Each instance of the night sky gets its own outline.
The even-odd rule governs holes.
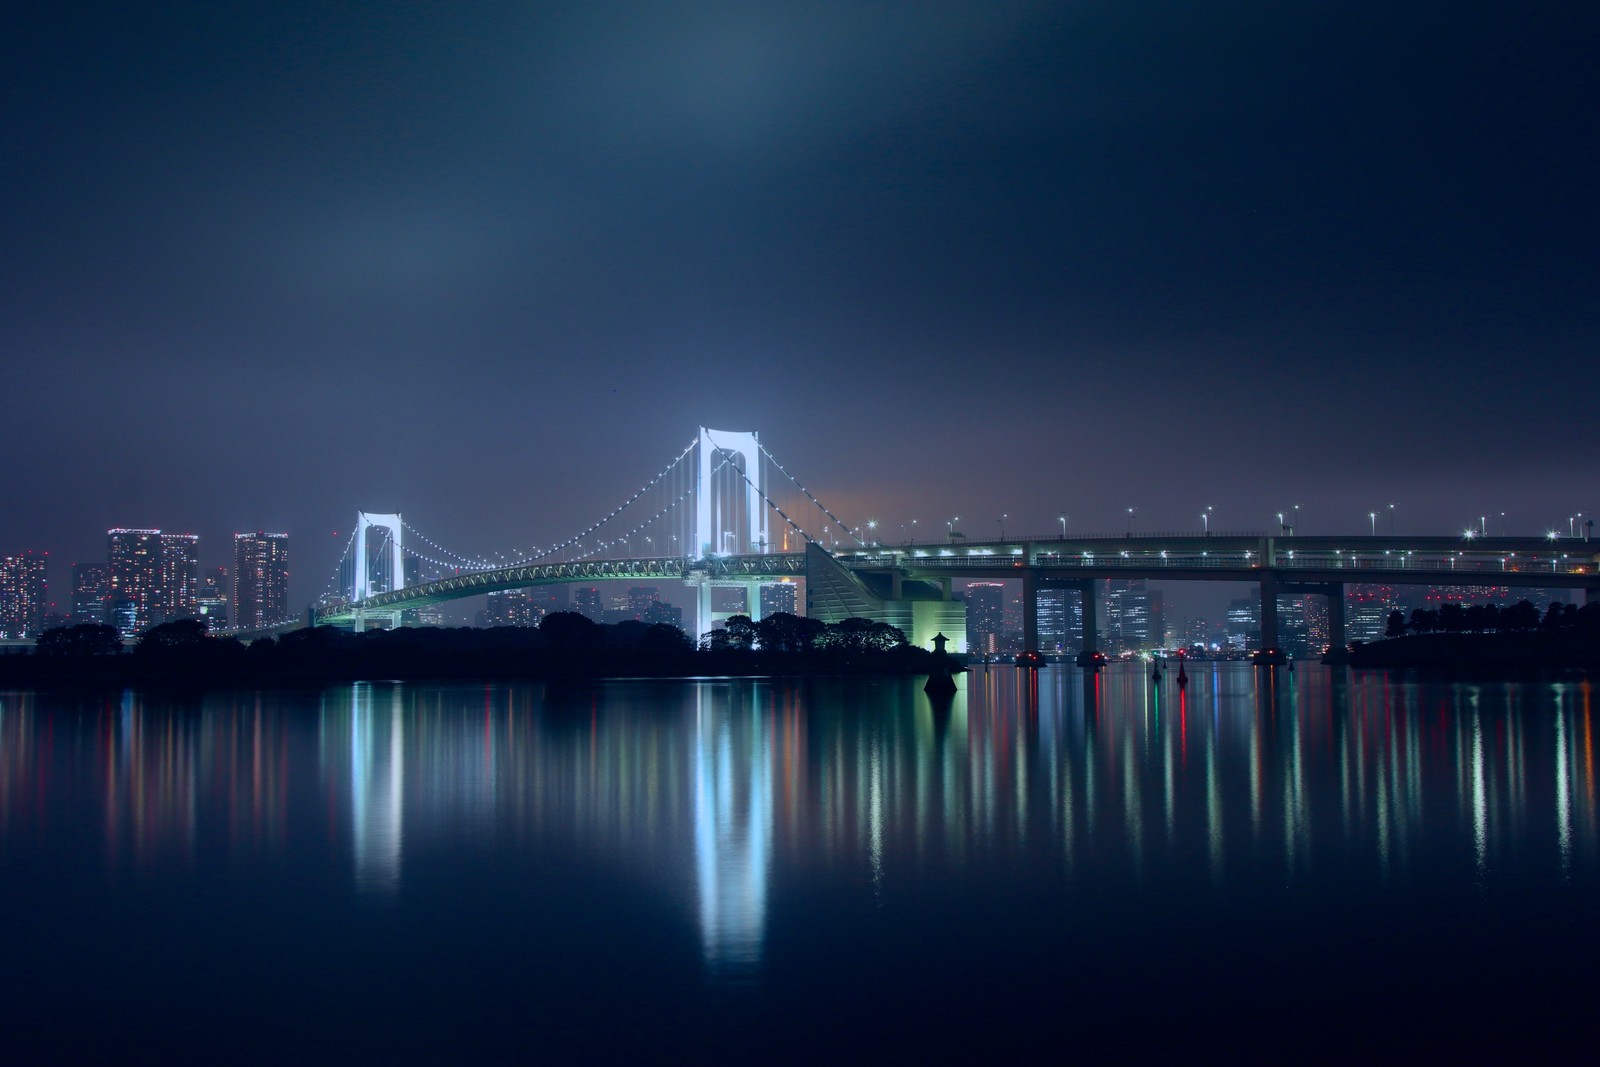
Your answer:
[[[205,565],[224,563],[234,530],[289,530],[298,604],[322,589],[359,509],[400,512],[434,538],[468,553],[553,541],[600,516],[665,464],[701,425],[757,429],[773,452],[851,521],[1010,516],[1011,530],[1121,531],[1130,506],[1144,529],[1199,529],[1199,510],[1214,505],[1213,530],[1265,530],[1294,503],[1304,532],[1364,531],[1369,510],[1395,503],[1400,533],[1456,531],[1485,512],[1528,534],[1600,509],[1595,483],[1595,359],[1600,332],[1600,37],[1594,5],[1409,3],[423,4],[418,3],[46,5],[6,18],[0,99],[1,552],[47,548],[57,564],[104,557],[104,529],[125,524],[201,533]]]

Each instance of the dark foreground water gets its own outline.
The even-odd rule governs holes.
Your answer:
[[[621,1058],[738,1060],[1048,1057],[1053,1061],[1166,1053],[1246,1061],[1325,1060],[1353,1050],[1377,1061],[1517,1049],[1539,1059],[1592,1039],[1600,963],[1600,857],[1594,692],[1588,681],[1452,685],[1229,665],[1197,671],[1186,693],[1123,667],[1087,684],[1075,670],[977,672],[947,711],[933,710],[916,680],[628,682],[548,686],[373,685],[198,697],[0,694],[0,1034],[11,1056],[211,1062]]]

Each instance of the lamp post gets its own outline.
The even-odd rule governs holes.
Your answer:
[[[1376,511],[1369,511],[1369,519],[1371,523],[1371,532],[1372,536],[1376,536]]]
[[[1209,536],[1209,519],[1214,506],[1207,505],[1201,515],[1204,527],[1204,532],[1205,536]]]
[[[1391,536],[1394,536],[1395,532],[1395,512],[1396,504],[1390,503],[1388,506],[1390,522]]]
[[[1000,532],[1000,539],[1002,542],[1006,540],[1005,525],[1008,514],[1004,513],[997,521]]]
[[[1128,521],[1127,534],[1131,537],[1135,531],[1136,527],[1136,508],[1132,507],[1127,507]]]
[[[1064,512],[1058,516],[1061,527],[1061,536],[1064,541],[1066,534],[1067,517]]]

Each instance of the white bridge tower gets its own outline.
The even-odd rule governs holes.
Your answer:
[[[390,542],[389,581],[388,589],[392,591],[405,588],[405,576],[403,548],[403,522],[400,514],[371,514],[358,511],[356,532],[352,600],[358,605],[373,594],[368,564],[367,534],[369,529],[375,527],[386,531]],[[364,614],[358,606],[355,627],[359,633],[364,619]],[[392,625],[398,625],[400,613],[394,611]]]
[[[694,486],[695,516],[692,544],[698,559],[718,555],[764,554],[769,551],[766,493],[758,434],[753,431],[729,431],[700,427],[698,443],[697,470]],[[696,638],[711,628],[713,621],[711,583],[701,579],[698,588]],[[740,475],[741,490],[735,490],[729,501],[715,487],[728,479],[716,477],[724,460]],[[754,620],[760,615],[760,586],[749,585],[749,613]]]

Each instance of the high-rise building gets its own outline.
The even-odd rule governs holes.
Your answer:
[[[986,654],[998,651],[1003,639],[1005,585],[1000,582],[968,582],[965,595],[967,624],[967,649],[982,654]]]
[[[1073,646],[1071,640],[1072,607],[1077,598],[1075,593],[1067,588],[1046,588],[1038,589],[1036,596],[1036,609],[1040,651],[1050,653],[1063,653]]]
[[[651,624],[665,624],[673,626],[681,630],[683,626],[683,609],[662,601],[656,601],[650,605],[643,617],[642,621]]]
[[[230,585],[228,569],[222,567],[206,568],[203,573],[196,601],[196,614],[205,621],[209,630],[220,630],[228,627],[230,618]]]
[[[1160,647],[1165,639],[1165,621],[1163,596],[1159,591],[1149,590],[1143,579],[1107,580],[1105,597],[1106,639],[1109,648],[1126,651]]]
[[[1366,585],[1353,585],[1347,588],[1346,599],[1346,638],[1352,642],[1369,642],[1382,639],[1386,631],[1389,612],[1401,607],[1394,586],[1370,584]]]
[[[260,630],[284,622],[289,618],[287,533],[236,533],[234,538],[233,603],[235,627],[244,631]]]
[[[107,563],[74,563],[72,570],[73,580],[71,610],[71,621],[73,625],[104,624],[108,621],[110,591],[110,569]]]
[[[779,613],[798,614],[797,605],[798,601],[797,586],[794,582],[780,582],[782,583],[764,584],[760,587],[760,596],[761,612],[764,617]]]
[[[16,639],[36,637],[43,628],[48,601],[46,569],[47,553],[30,550],[0,559],[0,636]]]
[[[159,538],[160,553],[159,604],[155,621],[161,622],[194,617],[197,613],[197,599],[199,591],[198,535],[160,533]]]
[[[601,622],[604,610],[600,590],[595,587],[584,587],[574,591],[572,601],[574,611],[596,622]]]
[[[537,627],[544,617],[544,612],[524,590],[505,590],[487,594],[485,609],[478,616],[479,625],[486,627],[504,626]]]
[[[162,565],[161,532],[156,530],[114,528],[108,531],[108,564],[110,575],[109,620],[124,638],[131,638],[162,619]]]
[[[632,619],[642,621],[652,605],[660,600],[657,587],[629,587],[627,594],[626,607]]]
[[[1255,649],[1259,647],[1261,630],[1260,615],[1260,603],[1258,598],[1246,597],[1231,600],[1225,616],[1227,641],[1229,647],[1235,650]]]

